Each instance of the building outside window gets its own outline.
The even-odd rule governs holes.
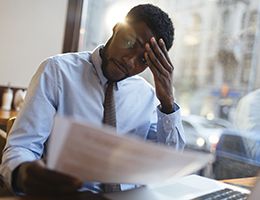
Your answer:
[[[187,127],[186,131],[187,137],[191,136],[188,147],[212,152],[217,154],[218,147],[221,134],[225,133],[227,129],[240,133],[234,122],[238,103],[241,98],[253,90],[260,88],[260,63],[259,59],[260,53],[260,2],[257,0],[195,0],[191,1],[187,0],[152,0],[148,1],[140,0],[134,0],[130,1],[126,0],[85,0],[83,6],[79,42],[79,51],[92,50],[99,44],[106,42],[112,33],[113,26],[124,18],[130,8],[137,4],[146,3],[151,3],[157,5],[167,12],[173,21],[175,28],[175,38],[173,46],[169,52],[171,58],[175,67],[173,88],[175,92],[176,101],[181,107],[185,123]],[[153,85],[153,78],[148,68],[142,75],[148,81]],[[255,161],[256,168],[260,167],[260,161],[249,157]],[[253,141],[257,142],[256,136],[250,137]],[[252,170],[250,167],[248,171]]]

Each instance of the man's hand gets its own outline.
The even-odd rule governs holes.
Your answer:
[[[173,72],[174,68],[170,60],[164,41],[161,38],[157,44],[157,42],[153,36],[150,41],[150,44],[146,42],[145,49],[146,49],[145,56],[147,63],[153,74],[154,78],[156,93],[157,97],[161,103],[161,111],[167,114],[171,113],[173,112],[174,104],[174,100],[172,88],[172,80]]]
[[[79,180],[70,176],[54,171],[47,169],[42,161],[35,161],[31,162],[27,162],[23,163],[17,168],[15,180],[14,181],[15,187],[25,193],[31,195],[64,195],[75,192],[82,186],[82,182]]]

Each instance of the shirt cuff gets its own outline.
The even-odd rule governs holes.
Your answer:
[[[180,111],[180,107],[175,103],[174,104],[174,109],[172,113],[168,114],[163,113],[160,109],[160,104],[157,108],[158,121],[161,122],[164,132],[168,133],[172,131],[175,127],[177,123],[181,123]]]
[[[159,143],[163,143],[167,145],[172,146],[177,150],[181,150],[184,148],[185,144],[185,139],[184,132],[181,119],[180,111],[180,107],[176,104],[174,104],[174,112],[169,114],[166,114],[161,112],[159,106],[157,110],[158,115],[157,134],[157,140]]]

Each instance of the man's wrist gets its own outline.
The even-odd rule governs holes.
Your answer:
[[[175,106],[174,101],[172,104],[168,104],[166,107],[166,105],[162,105],[162,103],[159,107],[159,108],[161,112],[166,114],[170,114],[174,112],[175,112]]]

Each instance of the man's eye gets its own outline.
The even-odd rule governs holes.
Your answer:
[[[133,48],[134,46],[134,42],[130,40],[126,40],[126,45],[125,43],[126,48]]]
[[[141,59],[141,61],[143,64],[147,64],[146,60],[143,56]]]

